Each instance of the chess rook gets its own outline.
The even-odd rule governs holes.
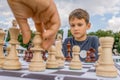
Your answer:
[[[114,41],[114,38],[112,37],[102,37],[98,40],[100,41],[100,45],[102,49],[102,53],[103,51],[102,56],[102,61],[99,61],[99,65],[100,66],[96,67],[96,75],[106,77],[117,77],[117,73],[118,75],[116,67],[115,68],[112,56],[112,49]]]

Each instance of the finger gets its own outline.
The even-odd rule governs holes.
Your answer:
[[[44,31],[44,27],[43,23],[35,23],[36,30],[42,34]]]
[[[45,48],[43,49],[48,50],[50,47],[55,41],[55,39],[53,38],[48,38],[50,39],[43,40],[42,43],[42,48]]]
[[[30,41],[31,37],[31,33],[30,28],[27,22],[27,19],[20,18],[16,18],[22,33],[23,39],[23,43],[26,44]]]

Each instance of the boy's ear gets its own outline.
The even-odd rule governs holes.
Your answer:
[[[91,23],[88,23],[87,25],[87,29],[88,31],[91,27]]]

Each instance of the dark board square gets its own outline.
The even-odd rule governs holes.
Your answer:
[[[96,79],[91,79],[85,78],[81,78],[69,77],[65,77],[64,80],[98,80]]]
[[[45,74],[47,75],[39,74],[29,74],[23,77],[24,78],[37,79],[40,80],[54,80],[55,76],[56,75],[49,75]]]
[[[86,72],[96,72],[96,70],[94,69],[90,69]]]
[[[75,75],[79,76],[85,73],[83,72],[76,72],[64,71],[58,71],[51,73],[54,74],[58,74],[71,75]]]
[[[5,76],[9,76],[16,77],[20,77],[23,73],[10,72],[6,71],[2,71],[1,73],[0,71],[0,75]]]

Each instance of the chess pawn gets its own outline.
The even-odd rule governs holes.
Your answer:
[[[2,66],[5,60],[5,57],[3,51],[3,47],[4,41],[5,33],[1,28],[0,31],[0,68],[2,68]]]
[[[29,70],[32,71],[44,71],[46,68],[46,66],[43,59],[42,58],[42,54],[41,56],[43,49],[40,47],[42,40],[39,32],[35,32],[35,36],[32,42],[33,42],[34,47],[30,49],[35,52],[33,52],[33,57],[29,65]]]
[[[72,49],[73,55],[73,57],[70,63],[70,67],[68,68],[73,69],[77,69],[75,70],[80,69],[82,68],[82,66],[79,56],[80,51],[80,47],[76,45],[75,46],[74,45]]]
[[[97,60],[95,65],[96,67],[99,66],[99,63],[102,62],[102,57],[103,59],[102,54],[103,54],[102,47],[100,45],[98,48],[98,56],[99,54],[98,62]]]
[[[112,37],[102,37],[98,40],[100,41],[100,45],[102,48],[102,53],[103,51],[102,56],[102,61],[99,62],[99,66],[97,67],[96,68],[96,75],[106,77],[117,77],[117,73],[118,75],[116,67],[115,68],[112,56],[112,49],[114,41],[114,38]]]
[[[3,69],[13,69],[13,70],[17,69],[21,69],[21,63],[19,61],[18,54],[17,56],[16,49],[16,45],[20,43],[17,41],[19,33],[19,29],[17,27],[13,26],[13,27],[9,29],[10,35],[10,39],[9,44],[11,45],[9,55],[7,56],[5,61],[3,65]]]
[[[52,69],[60,67],[59,66],[57,61],[56,60],[55,54],[58,53],[56,51],[56,47],[52,45],[48,51],[48,58],[46,63],[46,67],[50,69],[51,68]]]

